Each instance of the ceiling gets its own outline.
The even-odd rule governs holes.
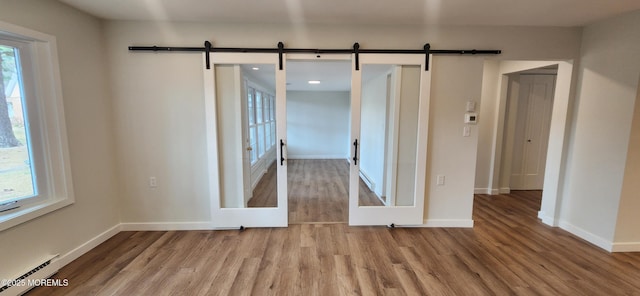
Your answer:
[[[349,91],[351,80],[351,61],[320,61],[316,62],[310,61],[287,61],[287,90],[300,91],[320,90],[329,91]],[[320,84],[309,84],[308,80],[320,81]]]
[[[302,24],[374,24],[397,25],[478,25],[519,26],[581,26],[626,12],[640,9],[640,0],[453,0],[323,0],[315,1],[293,0],[179,0],[58,0],[98,17],[111,20],[184,21]]]
[[[287,61],[286,69],[287,91],[350,91],[351,87],[351,61]],[[269,88],[275,89],[275,65],[255,64],[243,64],[241,66],[246,76],[254,82]],[[379,65],[367,64],[361,66],[362,82],[365,83],[370,80],[392,70],[393,65]],[[319,84],[309,84],[310,80],[319,81]]]

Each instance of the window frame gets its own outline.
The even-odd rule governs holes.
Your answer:
[[[17,200],[15,204],[18,208],[0,212],[0,231],[10,228],[72,204],[75,202],[66,130],[62,92],[56,40],[53,36],[15,25],[0,21],[0,38],[3,44],[19,45],[20,62],[23,86],[25,117],[25,125],[30,142],[30,152],[33,163],[36,196]],[[0,202],[0,206],[11,202],[11,200]]]
[[[34,195],[30,196],[17,197],[0,201],[0,206],[11,203],[15,201],[21,207],[26,205],[43,201],[43,197],[40,191],[45,188],[47,184],[39,176],[44,174],[43,156],[43,149],[42,145],[32,145],[32,138],[42,138],[41,128],[32,128],[33,125],[32,120],[37,122],[40,117],[38,108],[37,95],[35,91],[35,78],[33,66],[31,62],[33,55],[31,45],[27,42],[8,39],[0,34],[0,45],[9,46],[19,50],[16,56],[16,66],[19,73],[19,81],[22,104],[22,110],[24,121],[28,149],[29,159],[31,163],[31,172]]]
[[[257,134],[255,112],[255,89],[251,86],[249,81],[245,80],[245,93],[247,104],[246,102],[247,122],[247,141],[250,148],[251,146],[250,155],[250,161],[251,165],[255,164],[259,158],[257,154],[257,149],[253,147],[257,146]]]

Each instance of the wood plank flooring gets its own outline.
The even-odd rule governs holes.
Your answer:
[[[289,220],[290,224],[305,223],[330,223],[335,222],[344,223],[348,222],[349,169],[349,165],[345,159],[297,160],[288,160],[288,200]],[[276,181],[276,168],[273,164],[254,190],[253,197],[248,203],[248,207],[273,207],[277,205],[277,198],[275,185]],[[365,206],[382,206],[382,203],[361,179],[360,186],[359,204]]]
[[[562,230],[542,225],[536,217],[540,202],[540,192],[515,192],[514,194],[493,196],[479,195],[475,196],[474,213],[475,227],[471,229],[421,228],[351,227],[344,224],[307,224],[293,225],[287,228],[248,229],[243,232],[229,231],[122,232],[63,268],[54,278],[69,279],[69,287],[42,287],[32,290],[28,296],[43,295],[640,295],[640,253],[607,253]]]
[[[251,199],[247,203],[247,207],[277,207],[277,167],[275,161],[268,169],[266,173],[262,177],[254,189]]]

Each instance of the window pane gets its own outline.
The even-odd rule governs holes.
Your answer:
[[[252,88],[248,88],[247,95],[247,99],[248,117],[249,125],[254,125],[255,123],[254,101],[254,91]]]
[[[264,155],[265,147],[264,143],[265,137],[264,129],[264,125],[259,125],[258,128],[258,156],[261,157]]]
[[[255,105],[256,109],[256,123],[261,123],[263,122],[262,111],[262,94],[260,91],[256,91],[255,93],[256,103]]]
[[[268,122],[271,120],[271,113],[272,97],[270,96],[268,96],[266,102],[267,100],[267,104],[265,106],[265,121]]]
[[[270,124],[266,124],[265,127],[265,141],[266,147],[265,151],[268,151],[271,147],[272,146],[271,139],[271,131]]]
[[[273,121],[275,120],[275,98],[273,97],[271,97],[271,101],[272,103],[270,107],[271,110],[270,115],[270,120]]]
[[[271,129],[272,133],[271,144],[274,145],[276,141],[276,124],[274,120],[272,123],[271,121]]]
[[[31,159],[29,134],[25,126],[26,115],[23,86],[20,68],[19,55],[17,48],[0,44],[0,80],[1,84],[0,91],[0,202],[12,199],[28,198],[36,195],[35,177]]]

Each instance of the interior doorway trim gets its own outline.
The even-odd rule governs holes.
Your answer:
[[[563,184],[562,176],[566,166],[566,143],[568,143],[567,123],[568,119],[571,88],[573,76],[573,60],[555,60],[551,61],[499,61],[497,96],[499,96],[498,103],[496,107],[497,119],[494,123],[492,145],[492,161],[490,165],[489,180],[490,194],[498,194],[503,145],[504,140],[502,136],[505,129],[506,106],[508,96],[509,74],[531,69],[554,65],[558,66],[557,76],[549,135],[541,209],[537,215],[544,223],[551,226],[558,226],[562,197]]]

